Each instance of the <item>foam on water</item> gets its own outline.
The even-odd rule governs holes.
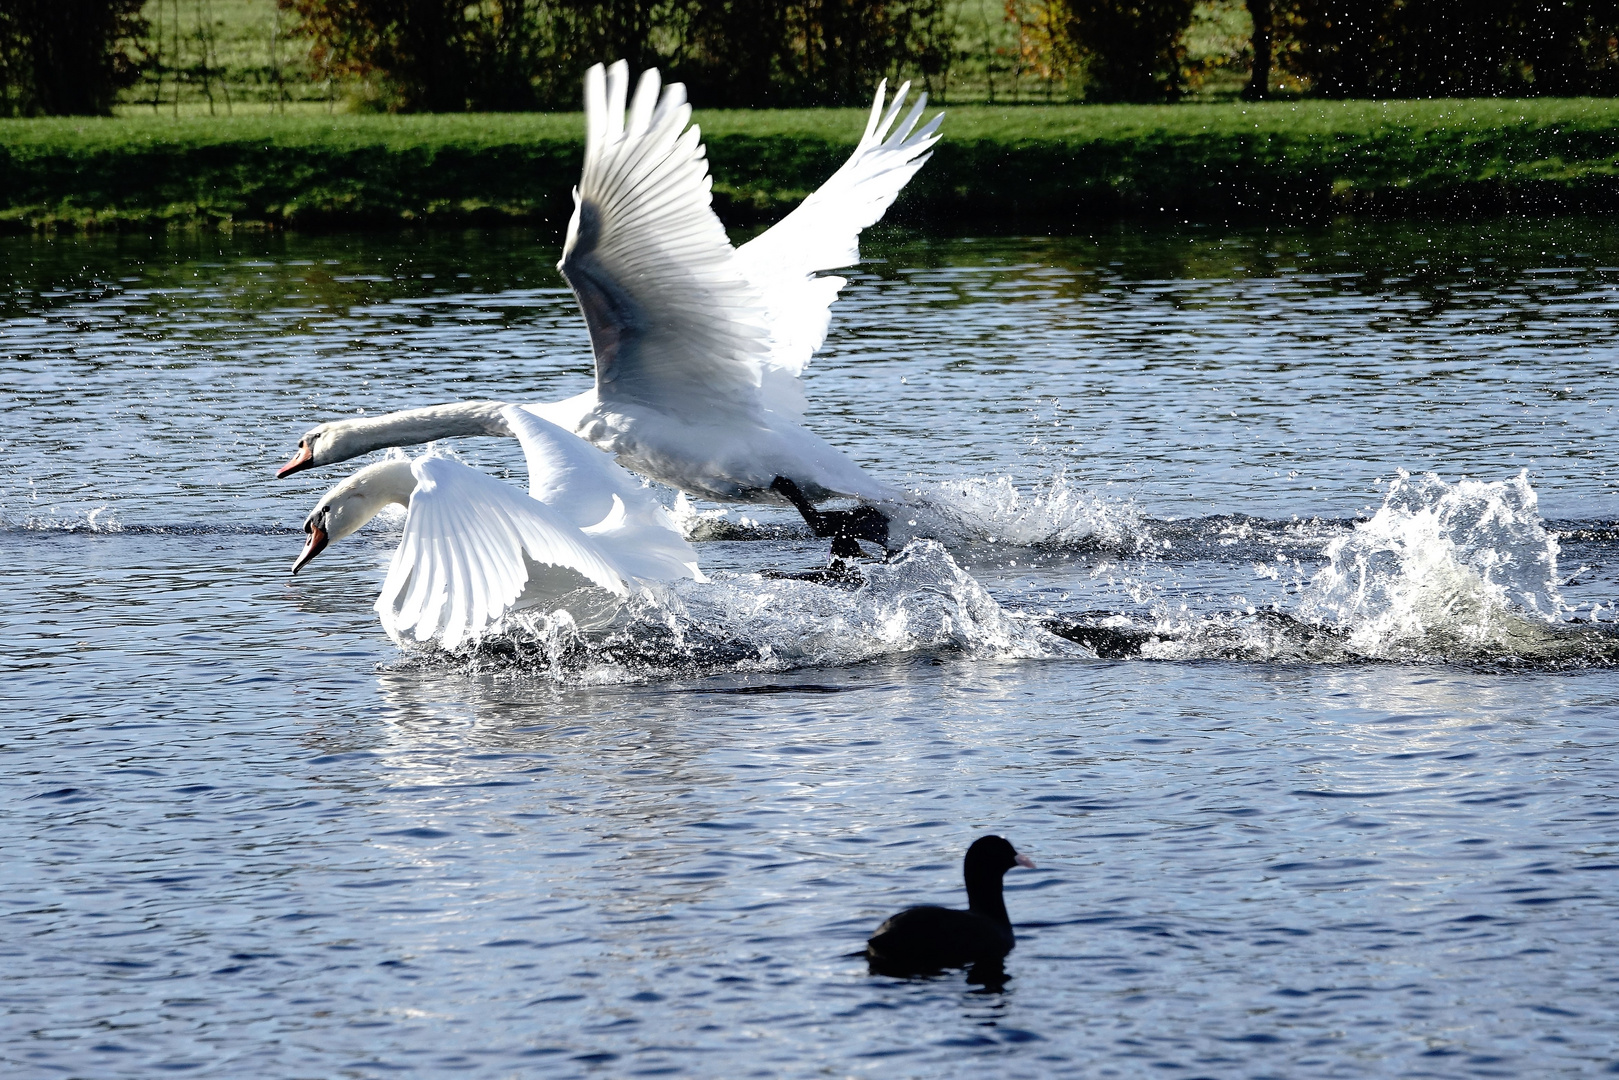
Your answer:
[[[861,565],[856,578],[820,581],[749,574],[717,574],[711,583],[679,582],[646,588],[596,626],[568,611],[517,613],[502,630],[469,649],[452,654],[430,647],[412,651],[404,662],[499,667],[570,683],[605,683],[729,672],[768,672],[815,666],[842,666],[902,654],[957,652],[983,658],[1023,659],[1088,655],[1042,627],[1038,621],[1006,610],[935,541],[913,541],[893,561]]]
[[[278,535],[299,533],[297,528],[270,523],[220,521],[124,522],[111,507],[102,507],[85,514],[33,516],[15,520],[0,516],[0,533],[6,532],[112,536],[121,534],[193,536],[204,535]]]
[[[1133,550],[1150,541],[1149,524],[1132,502],[1108,498],[1073,481],[1064,466],[1021,488],[1011,476],[972,477],[919,485],[910,492],[913,501],[901,507],[888,506],[894,537],[936,539],[949,545],[998,544],[1010,547]],[[676,493],[671,511],[688,540],[759,540],[806,537],[810,531],[799,523],[769,523],[724,506],[701,511],[682,493]]]
[[[1305,580],[1293,582],[1300,596],[1295,604],[1209,614],[1136,587],[1135,596],[1151,605],[1149,620],[1116,615],[1055,625],[1053,629],[1106,655],[1178,660],[1209,659],[1323,663],[1372,660],[1413,661],[1433,660],[1557,665],[1619,662],[1619,630],[1606,624],[1570,624],[1560,588],[1557,538],[1544,527],[1527,473],[1497,483],[1465,479],[1450,484],[1432,473],[1414,478],[1400,470],[1375,516],[1326,541],[1321,556],[1325,564]],[[1259,577],[1278,578],[1279,563],[1255,568]]]
[[[1373,518],[1326,546],[1328,565],[1315,575],[1300,604],[1300,615],[1314,623],[1342,630],[1355,653],[1378,658],[1509,656],[1535,653],[1559,635],[1548,633],[1563,613],[1557,568],[1558,542],[1544,527],[1526,472],[1506,481],[1461,480],[1451,485],[1432,473],[1414,479],[1402,470],[1391,483],[1383,504]]]
[[[730,506],[721,506],[699,511],[684,492],[676,491],[670,509],[675,523],[687,540],[693,542],[743,540],[769,540],[807,537],[811,535],[807,527],[800,524],[787,524],[762,522]]]
[[[109,502],[78,512],[63,513],[53,506],[48,514],[30,513],[18,519],[14,519],[8,514],[0,512],[0,528],[34,531],[55,531],[91,533],[113,533],[123,531],[125,527],[119,515]]]
[[[1148,526],[1134,503],[1110,499],[1075,483],[1061,466],[1028,488],[1020,488],[1008,475],[934,482],[916,491],[923,505],[908,528],[920,534],[936,535],[950,543],[986,542],[1018,547],[1133,550],[1148,542]]]
[[[1060,471],[1027,493],[1005,477],[959,481],[928,493],[942,540],[914,540],[891,562],[865,564],[847,581],[718,572],[712,584],[681,583],[649,589],[599,620],[565,612],[518,614],[500,634],[461,654],[418,650],[405,663],[496,666],[574,683],[845,665],[898,654],[944,651],[1007,658],[1076,657],[1300,663],[1451,661],[1560,665],[1619,662],[1619,633],[1606,624],[1570,623],[1559,587],[1557,539],[1545,526],[1526,474],[1496,482],[1396,474],[1377,513],[1360,522],[1270,522],[1222,517],[1162,523],[1077,487]],[[945,543],[965,549],[1067,548],[1138,556],[1141,577],[1105,560],[1091,571],[1113,575],[1142,615],[1108,610],[1067,618],[1008,610],[956,562]],[[1229,560],[1233,546],[1254,548],[1256,583],[1278,596],[1211,612],[1145,575],[1147,565],[1194,552]],[[699,513],[681,498],[674,509],[687,534],[706,539],[766,539],[794,533],[793,526],[765,524],[723,511]]]

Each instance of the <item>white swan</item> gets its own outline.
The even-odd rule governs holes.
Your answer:
[[[930,155],[942,113],[918,129],[925,93],[896,126],[909,83],[885,109],[885,84],[879,87],[864,134],[849,161],[782,221],[740,248],[732,248],[710,202],[711,176],[680,83],[660,90],[657,71],[645,71],[626,113],[628,67],[623,61],[586,73],[586,158],[559,267],[573,289],[589,328],[597,375],[594,388],[562,401],[523,406],[607,451],[633,471],[693,494],[723,501],[791,502],[802,511],[813,501],[841,495],[876,504],[904,500],[903,492],[876,479],[804,426],[801,373],[826,336],[831,304],[846,280],[817,273],[857,262],[859,232],[876,221]],[[464,402],[319,425],[307,432],[278,477],[386,447],[470,434],[506,435],[501,402]],[[868,514],[805,516],[818,533],[887,541],[886,519]]]
[[[403,532],[375,606],[386,632],[397,642],[437,640],[447,650],[478,639],[512,611],[559,603],[589,585],[623,598],[640,582],[688,578],[705,581],[692,550],[665,509],[635,479],[598,450],[540,418],[511,406],[503,420],[522,443],[529,470],[530,495],[464,464],[439,456],[388,460],[367,466],[329,490],[305,520],[306,543],[293,567],[294,574],[330,544],[351,534],[391,503],[408,506]]]

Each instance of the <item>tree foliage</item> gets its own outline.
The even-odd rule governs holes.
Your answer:
[[[913,74],[935,83],[946,73],[952,58],[954,30],[945,0],[732,0],[721,2],[697,0],[688,6],[678,47],[669,58],[671,70],[690,85],[701,101],[727,106],[863,105],[869,101],[875,81],[883,76]]]
[[[1269,95],[1272,69],[1279,67],[1313,95],[1331,97],[1443,97],[1610,94],[1619,92],[1619,0],[1244,0],[1252,26],[1250,49],[1251,76],[1242,96],[1255,100]],[[1173,99],[1184,89],[1186,76],[1184,41],[1196,0],[1006,0],[1008,19],[1019,24],[1021,48],[1038,54],[1027,66],[1041,72],[1081,68],[1088,101],[1147,101]]]
[[[147,28],[139,13],[144,0],[0,0],[0,115],[101,115],[109,113],[119,90],[133,83],[139,74],[138,61],[130,52]]]
[[[1293,0],[1286,18],[1287,63],[1318,95],[1343,97],[1432,97],[1612,93],[1619,70],[1619,0]]]
[[[1191,20],[1195,0],[1063,0],[1068,37],[1084,60],[1088,100],[1134,102],[1163,100],[1177,96],[1184,87],[1184,50],[1182,39]]]
[[[361,76],[374,90],[381,105],[404,111],[505,110],[578,107],[578,79],[591,63],[623,57],[635,68],[659,66],[667,77],[687,82],[698,101],[715,106],[835,105],[865,102],[877,78],[908,72],[936,78],[949,65],[950,35],[945,0],[490,0],[469,5],[459,0],[278,0],[313,42],[313,60],[327,74]]]

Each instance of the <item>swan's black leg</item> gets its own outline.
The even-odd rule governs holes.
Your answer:
[[[776,476],[769,489],[785,497],[800,513],[816,535],[822,535],[819,522],[820,514],[805,497],[794,482],[783,476]]]
[[[859,541],[866,540],[887,548],[889,533],[888,517],[876,508],[864,505],[848,510],[819,511],[809,502],[795,483],[786,477],[778,476],[772,482],[771,489],[784,497],[797,508],[815,535],[832,540],[833,557],[850,558],[860,556]]]

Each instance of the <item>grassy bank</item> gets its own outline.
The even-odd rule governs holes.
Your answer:
[[[1523,101],[1321,102],[1250,105],[971,107],[951,109],[937,156],[912,184],[896,213],[910,222],[1063,222],[1140,213],[1206,218],[1251,214],[1314,215],[1348,210],[1394,213],[1546,212],[1619,206],[1619,100],[1572,99]],[[15,229],[62,227],[145,228],[169,224],[243,227],[566,221],[579,164],[582,125],[578,115],[331,116],[315,115],[0,121],[0,224]],[[699,113],[713,166],[717,204],[726,220],[741,223],[773,218],[821,182],[851,148],[865,117],[856,111]]]

